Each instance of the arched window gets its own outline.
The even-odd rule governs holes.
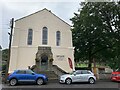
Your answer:
[[[60,40],[61,34],[60,36],[60,31],[57,31],[56,34],[56,46],[60,46]]]
[[[43,27],[42,34],[42,43],[43,45],[47,45],[48,37],[48,31],[47,27]]]
[[[27,45],[32,45],[33,32],[33,31],[34,30],[30,29],[29,28],[28,33]]]

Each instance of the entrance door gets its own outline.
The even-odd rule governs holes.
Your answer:
[[[39,66],[41,66],[40,70],[43,71],[48,70],[48,56],[44,55],[41,57],[41,65]]]

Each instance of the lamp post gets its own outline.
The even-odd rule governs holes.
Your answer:
[[[14,23],[14,18],[12,18],[10,22],[10,24],[11,32],[7,34],[9,34],[9,48],[8,55],[8,59],[6,63],[6,67],[5,78],[5,84],[7,81],[7,79],[9,67],[10,58],[11,48],[12,36]]]

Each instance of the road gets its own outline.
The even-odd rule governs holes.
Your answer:
[[[24,84],[15,86],[10,86],[7,84],[3,84],[2,86],[2,90],[8,90],[6,89],[13,90],[19,90],[17,89],[21,90],[25,89],[26,90],[27,89],[29,90],[40,89],[38,90],[42,89],[40,90],[46,89],[50,90],[50,89],[54,90],[51,88],[55,88],[55,90],[58,89],[63,89],[61,90],[66,89],[70,89],[68,90],[72,89],[77,88],[75,89],[79,88],[86,89],[84,88],[89,88],[89,90],[91,89],[91,90],[95,89],[93,90],[97,89],[97,90],[99,89],[112,90],[110,89],[114,90],[112,89],[116,90],[120,90],[120,83],[116,82],[112,82],[108,80],[101,80],[97,81],[95,84],[83,83],[74,83],[70,85],[62,84],[57,83],[59,82],[48,82],[48,84],[46,85],[42,85],[38,86],[40,85],[26,84],[28,85]]]

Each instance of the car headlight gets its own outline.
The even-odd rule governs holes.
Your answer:
[[[66,77],[61,77],[61,79],[64,79]]]
[[[117,74],[117,76],[120,76],[120,74]]]
[[[48,78],[46,77],[48,76],[43,76],[44,79]]]

